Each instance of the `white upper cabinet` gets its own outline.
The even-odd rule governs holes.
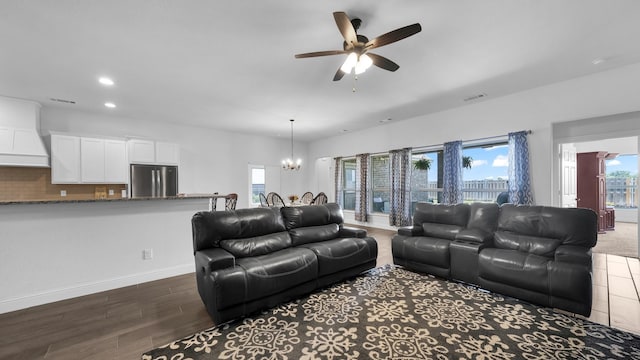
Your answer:
[[[52,183],[81,183],[98,184],[102,183],[115,184],[124,184],[128,182],[128,166],[126,144],[124,140],[83,137],[69,135],[51,134]]]
[[[140,164],[178,165],[179,161],[179,145],[175,143],[138,139],[131,139],[127,142],[129,157],[129,163]]]
[[[160,164],[171,165],[178,165],[179,161],[179,148],[178,144],[174,143],[160,142],[156,142],[155,147],[156,163]]]
[[[110,183],[128,183],[128,165],[126,147],[126,142],[123,140],[115,140],[107,139],[105,142],[105,182]]]
[[[86,183],[100,183],[105,181],[105,153],[104,140],[96,138],[89,138],[81,137],[81,182]]]
[[[80,174],[80,138],[76,136],[56,135],[51,134],[51,171],[53,184],[76,183],[80,183],[81,179]]]
[[[129,153],[129,162],[139,164],[151,164],[155,163],[155,142],[150,140],[132,139],[127,141],[127,145]]]

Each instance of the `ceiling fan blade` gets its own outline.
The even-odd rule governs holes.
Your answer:
[[[351,22],[346,13],[342,12],[334,12],[333,14],[334,18],[339,30],[348,45],[354,44],[358,42],[355,30]]]
[[[347,53],[346,51],[342,50],[330,50],[328,51],[311,52],[309,53],[297,54],[296,53],[295,58],[301,58],[316,57],[323,56],[338,55]]]
[[[375,65],[383,69],[393,72],[399,69],[399,65],[385,57],[375,54],[368,52],[367,53],[367,54],[371,59],[373,61],[373,65]]]
[[[392,31],[379,36],[371,40],[364,46],[368,49],[372,49],[386,45],[400,40],[413,35],[421,31],[421,26],[418,22]]]
[[[333,81],[338,81],[342,79],[342,78],[345,74],[345,72],[344,72],[339,68],[334,76]]]

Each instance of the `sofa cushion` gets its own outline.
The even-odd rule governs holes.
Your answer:
[[[529,290],[545,293],[549,293],[549,288],[547,264],[549,263],[549,259],[545,257],[528,253],[512,250],[492,248],[486,248],[480,251],[478,262],[478,273],[481,278],[491,281]]]
[[[192,228],[194,252],[200,250],[213,247],[219,247],[219,241],[226,239],[233,239],[254,237],[278,232],[285,231],[284,223],[279,208],[253,208],[249,209],[240,209],[233,211],[198,212],[192,218]]]
[[[595,246],[597,238],[597,216],[593,210],[580,208],[564,208],[541,206],[527,206],[508,204],[501,205],[497,231],[507,231],[520,234],[546,238],[559,239],[562,244],[589,247]]]
[[[327,203],[329,204],[317,205],[313,205],[293,207],[285,207],[281,208],[281,212],[284,219],[284,223],[287,229],[292,229],[301,227],[318,226],[332,223],[339,224],[343,223],[343,217],[341,208],[336,203]]]
[[[265,297],[285,290],[306,282],[315,281],[318,276],[318,263],[316,255],[310,249],[298,248],[285,249],[277,252],[261,256],[242,258],[237,260],[236,265],[245,270],[244,279],[240,283],[235,285],[245,289],[245,295],[244,299],[239,299],[238,303],[249,301]]]
[[[397,235],[392,238],[392,250],[393,256],[404,259],[408,261],[427,264],[442,268],[448,269],[450,266],[449,246],[451,241],[440,238],[436,238],[420,236],[407,237],[401,235]]]
[[[466,227],[469,229],[477,229],[486,232],[492,232],[496,230],[500,207],[495,203],[481,203],[478,202],[470,204],[470,210],[469,219]]]
[[[237,257],[241,257],[256,256],[268,254],[291,246],[292,242],[289,233],[285,231],[266,235],[247,238],[222,240],[220,242],[220,247]]]
[[[422,223],[423,231],[424,236],[437,238],[441,238],[451,240],[455,239],[457,234],[463,229],[463,227],[456,225],[443,224],[435,223]]]
[[[440,204],[435,204],[423,202],[416,203],[413,219],[414,225],[420,226],[424,223],[433,223],[455,225],[462,227],[466,227],[469,217],[469,204],[463,204],[448,205]]]
[[[496,231],[494,234],[494,246],[498,248],[514,250],[552,258],[554,257],[555,250],[560,246],[562,241],[559,239],[547,238],[534,236],[524,235],[507,231]]]
[[[292,228],[289,232],[293,246],[296,246],[308,243],[324,241],[334,239],[338,236],[340,230],[338,224],[326,224],[328,225],[313,226],[297,228]]]
[[[320,242],[306,244],[301,246],[313,250],[318,259],[318,272],[319,276],[323,276],[339,272],[359,265],[364,264],[377,258],[377,243],[373,238],[369,237],[363,238],[343,238]]]

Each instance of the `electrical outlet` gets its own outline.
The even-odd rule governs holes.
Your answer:
[[[60,196],[62,197],[66,197],[67,195],[67,191],[65,190],[61,190],[60,192]]]
[[[153,249],[144,249],[143,252],[143,259],[145,260],[149,260],[153,259]]]

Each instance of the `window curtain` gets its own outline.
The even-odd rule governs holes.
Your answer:
[[[369,154],[360,154],[356,156],[356,198],[354,218],[357,221],[367,222],[368,198],[367,194],[368,186],[368,180]]]
[[[392,226],[406,226],[411,224],[410,210],[411,200],[410,194],[411,186],[411,148],[405,148],[403,149],[390,151],[390,176],[391,180],[389,224]]]
[[[443,160],[443,204],[453,204],[462,203],[464,199],[463,194],[463,172],[462,159],[462,141],[456,141],[452,142],[444,143]]]
[[[343,205],[343,198],[342,194],[343,186],[343,176],[342,157],[335,157],[334,160],[334,167],[335,169],[334,176],[335,201],[342,209]]]
[[[533,197],[531,189],[531,183],[529,167],[529,152],[527,138],[528,131],[508,133],[509,159],[508,169],[509,187],[509,202],[516,204],[524,204],[529,205],[533,204]]]

